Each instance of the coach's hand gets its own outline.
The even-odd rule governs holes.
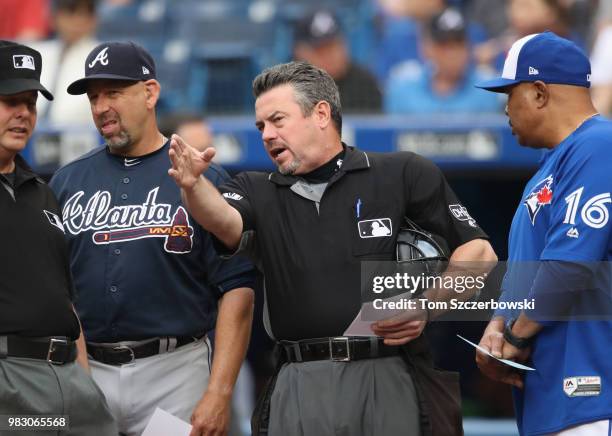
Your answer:
[[[207,391],[196,406],[191,417],[192,430],[189,436],[223,436],[227,435],[230,421],[231,407],[231,396],[209,392]]]
[[[512,368],[492,358],[479,350],[476,350],[476,362],[482,373],[491,379],[497,381],[512,385],[519,388],[523,388],[523,380],[519,373]],[[504,322],[503,318],[494,318],[489,323],[478,345],[487,350],[495,357],[502,358],[503,356],[504,341],[503,336]]]
[[[171,140],[169,154],[172,166],[167,172],[176,182],[178,186],[186,190],[191,190],[200,178],[202,174],[209,166],[216,152],[214,148],[210,147],[201,152],[196,149],[185,142],[180,136],[173,134]]]
[[[371,325],[372,331],[378,336],[384,338],[385,345],[403,345],[415,339],[421,335],[427,323],[426,319],[427,315],[425,311],[409,310],[405,312],[387,319],[376,322]]]

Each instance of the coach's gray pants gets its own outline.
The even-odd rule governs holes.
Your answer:
[[[271,400],[269,436],[381,436],[420,435],[418,404],[414,384],[401,357],[389,357],[348,362],[317,361],[287,364],[280,370]]]
[[[54,365],[41,360],[8,357],[0,360],[0,415],[67,415],[69,419],[69,429],[64,431],[16,431],[0,430],[0,436],[95,436],[117,436],[118,430],[102,393],[91,377],[75,362],[62,365]]]

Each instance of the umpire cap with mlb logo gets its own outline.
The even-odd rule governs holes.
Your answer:
[[[87,90],[88,82],[99,79],[137,81],[145,81],[151,79],[156,79],[155,63],[150,54],[141,46],[133,42],[107,42],[99,45],[90,52],[85,62],[85,77],[78,80],[69,85],[67,89],[68,93],[74,95],[86,94]]]
[[[39,52],[29,47],[10,41],[0,40],[0,95],[9,95],[16,94],[27,91],[39,91],[49,100],[53,100],[53,96],[40,82],[40,78],[42,67],[42,58]]]

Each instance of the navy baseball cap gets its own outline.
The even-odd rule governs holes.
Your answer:
[[[68,86],[67,90],[69,94],[78,95],[86,93],[88,82],[92,80],[103,79],[137,81],[144,81],[156,78],[155,65],[153,58],[144,48],[133,42],[107,42],[99,45],[92,50],[85,61],[85,77],[74,82]]]
[[[448,8],[436,15],[429,21],[428,29],[429,35],[433,41],[437,42],[458,41],[465,41],[467,36],[466,24],[466,20],[459,10],[452,8]]]
[[[323,43],[341,36],[341,27],[337,16],[332,11],[325,9],[321,9],[312,12],[304,16],[295,24],[294,31],[294,43],[305,43],[310,45],[317,46]]]
[[[515,42],[510,49],[505,61],[501,77],[476,84],[475,86],[493,92],[503,92],[505,87],[524,82],[534,82],[539,80],[545,83],[571,85],[589,88],[590,84],[591,69],[589,60],[585,53],[574,43],[551,32],[544,32],[523,37]]]
[[[49,100],[53,100],[53,96],[40,82],[40,78],[42,67],[42,58],[39,52],[29,47],[10,41],[0,40],[0,95],[9,95],[16,94],[27,91],[39,91]]]

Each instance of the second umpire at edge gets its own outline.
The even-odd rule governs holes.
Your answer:
[[[461,206],[439,169],[429,161],[412,153],[364,153],[342,143],[340,137],[342,118],[337,86],[327,73],[307,63],[293,62],[268,68],[254,79],[256,123],[268,155],[279,169],[272,173],[242,172],[219,191],[200,175],[208,166],[216,151],[211,147],[200,153],[176,136],[172,138],[170,154],[173,165],[169,172],[181,187],[183,198],[195,219],[218,238],[229,250],[247,249],[265,273],[268,331],[283,347],[285,362],[270,389],[268,435],[395,435],[462,434],[458,402],[448,401],[448,388],[457,381],[433,369],[421,336],[426,321],[378,321],[372,328],[381,339],[346,337],[338,340],[360,309],[360,260],[394,260],[397,231],[407,217],[429,231],[444,237],[453,251],[450,262],[493,261],[497,259],[484,233],[472,219],[454,217],[449,206]],[[265,433],[267,404],[260,402],[254,423],[254,434]],[[388,231],[363,236],[361,231],[368,219],[384,223]]]

